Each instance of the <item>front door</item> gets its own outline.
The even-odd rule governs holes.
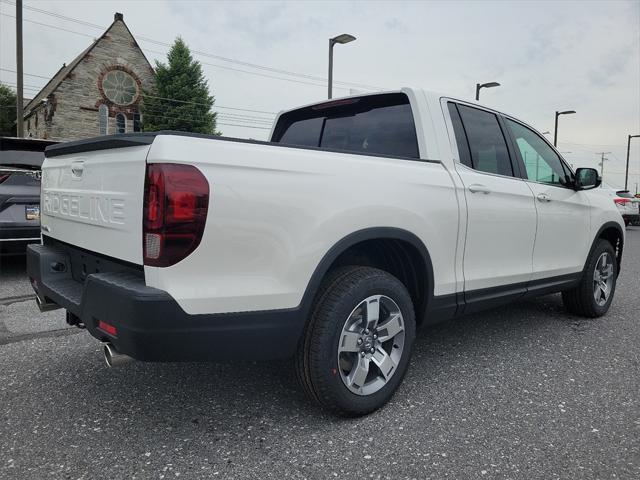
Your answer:
[[[504,120],[517,147],[517,152],[526,172],[526,182],[536,199],[535,203],[538,213],[537,230],[533,258],[533,280],[555,277],[582,271],[591,245],[590,230],[590,207],[586,194],[581,191],[576,191],[573,187],[573,174],[546,140],[532,130],[520,123],[509,119]]]

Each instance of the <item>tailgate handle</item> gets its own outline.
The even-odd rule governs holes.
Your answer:
[[[84,161],[73,161],[71,165],[71,171],[74,177],[81,177],[83,173],[84,165]]]

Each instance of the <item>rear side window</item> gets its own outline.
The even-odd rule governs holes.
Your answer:
[[[297,110],[281,116],[275,129],[272,141],[285,144],[376,155],[383,155],[412,158],[419,158],[417,136],[412,111],[407,96],[403,94],[383,94],[351,99],[339,100]]]
[[[448,107],[455,135],[455,137],[461,163],[473,169],[470,152],[463,126],[456,104],[449,102]]]
[[[505,138],[496,115],[490,112],[462,105],[457,105],[470,153],[472,166],[476,170],[512,177],[514,173]],[[458,141],[458,132],[456,132],[456,140]]]

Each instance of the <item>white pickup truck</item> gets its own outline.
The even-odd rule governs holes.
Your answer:
[[[41,309],[66,308],[68,322],[82,327],[103,343],[109,365],[131,358],[146,361],[291,358],[305,391],[322,406],[343,414],[364,414],[382,406],[399,386],[408,366],[417,327],[529,296],[560,292],[569,312],[594,318],[607,312],[613,298],[624,245],[624,223],[613,201],[599,191],[600,177],[595,169],[571,170],[547,139],[523,122],[482,106],[415,89],[402,90],[321,102],[278,114],[269,142],[170,132],[108,136],[48,147],[42,173],[42,244],[28,248],[28,272]]]

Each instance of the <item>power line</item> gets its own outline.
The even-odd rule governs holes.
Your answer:
[[[229,126],[266,130],[271,130],[272,122],[268,122],[244,119],[228,116],[229,114],[217,112],[213,112],[216,116],[216,125]],[[158,117],[173,120],[183,120],[187,121],[195,119],[201,119],[205,117],[206,112],[195,114],[178,113],[169,112],[156,108],[154,109],[148,109],[142,112],[144,116],[146,114],[151,117]],[[66,104],[71,107],[82,108],[86,108],[81,105],[75,104]]]
[[[49,80],[52,78],[46,76],[33,74],[27,73],[25,71],[24,75],[27,76],[35,77],[44,79]],[[13,70],[0,67],[0,70],[3,71],[14,73],[17,73],[16,70]]]
[[[236,107],[225,106],[214,104],[214,108],[219,108],[254,113],[258,113],[270,115],[276,115],[276,112],[252,109]],[[153,95],[142,92],[141,95],[146,97],[153,98],[181,103],[185,103],[199,105],[205,105],[207,104],[190,101]],[[25,73],[26,75],[48,79],[50,77]],[[30,89],[34,89],[39,92],[43,87],[38,87],[34,85],[30,85]],[[15,87],[15,82],[0,80],[2,82]],[[15,73],[15,70],[0,68],[0,70]],[[67,81],[69,85],[81,85],[76,83]],[[82,95],[92,99],[89,95]]]
[[[326,85],[312,82],[281,77],[258,72],[254,72],[217,64],[206,62],[201,60],[197,60],[203,65],[211,66],[216,68],[243,73],[251,75],[280,80],[295,83],[320,87],[324,88]],[[75,33],[95,39],[94,36],[62,28],[57,26],[34,21],[29,19],[23,19],[24,22],[33,23],[71,33]],[[167,52],[161,52],[144,47],[145,51],[158,54],[165,56]],[[12,18],[16,17],[9,14],[0,13],[0,15]],[[350,90],[346,87],[335,86],[334,88],[345,90]]]
[[[584,146],[603,147],[622,147],[626,148],[626,144],[592,144],[578,143],[566,141],[561,141],[563,142],[557,142],[560,143],[570,145]]]
[[[271,67],[250,62],[242,61],[207,52],[195,50],[190,50],[194,54],[199,55],[251,68],[313,80],[320,81],[326,84],[327,79],[323,77]],[[102,30],[104,31],[104,26],[99,25],[76,18],[67,16],[30,6],[25,6],[23,8],[36,12],[78,24]],[[333,81],[338,84],[375,90],[384,90],[384,88],[355,82]],[[147,37],[136,35],[136,39],[171,48],[172,44]],[[16,4],[7,0],[2,0],[5,4],[14,5]],[[54,29],[59,27],[52,26]]]

